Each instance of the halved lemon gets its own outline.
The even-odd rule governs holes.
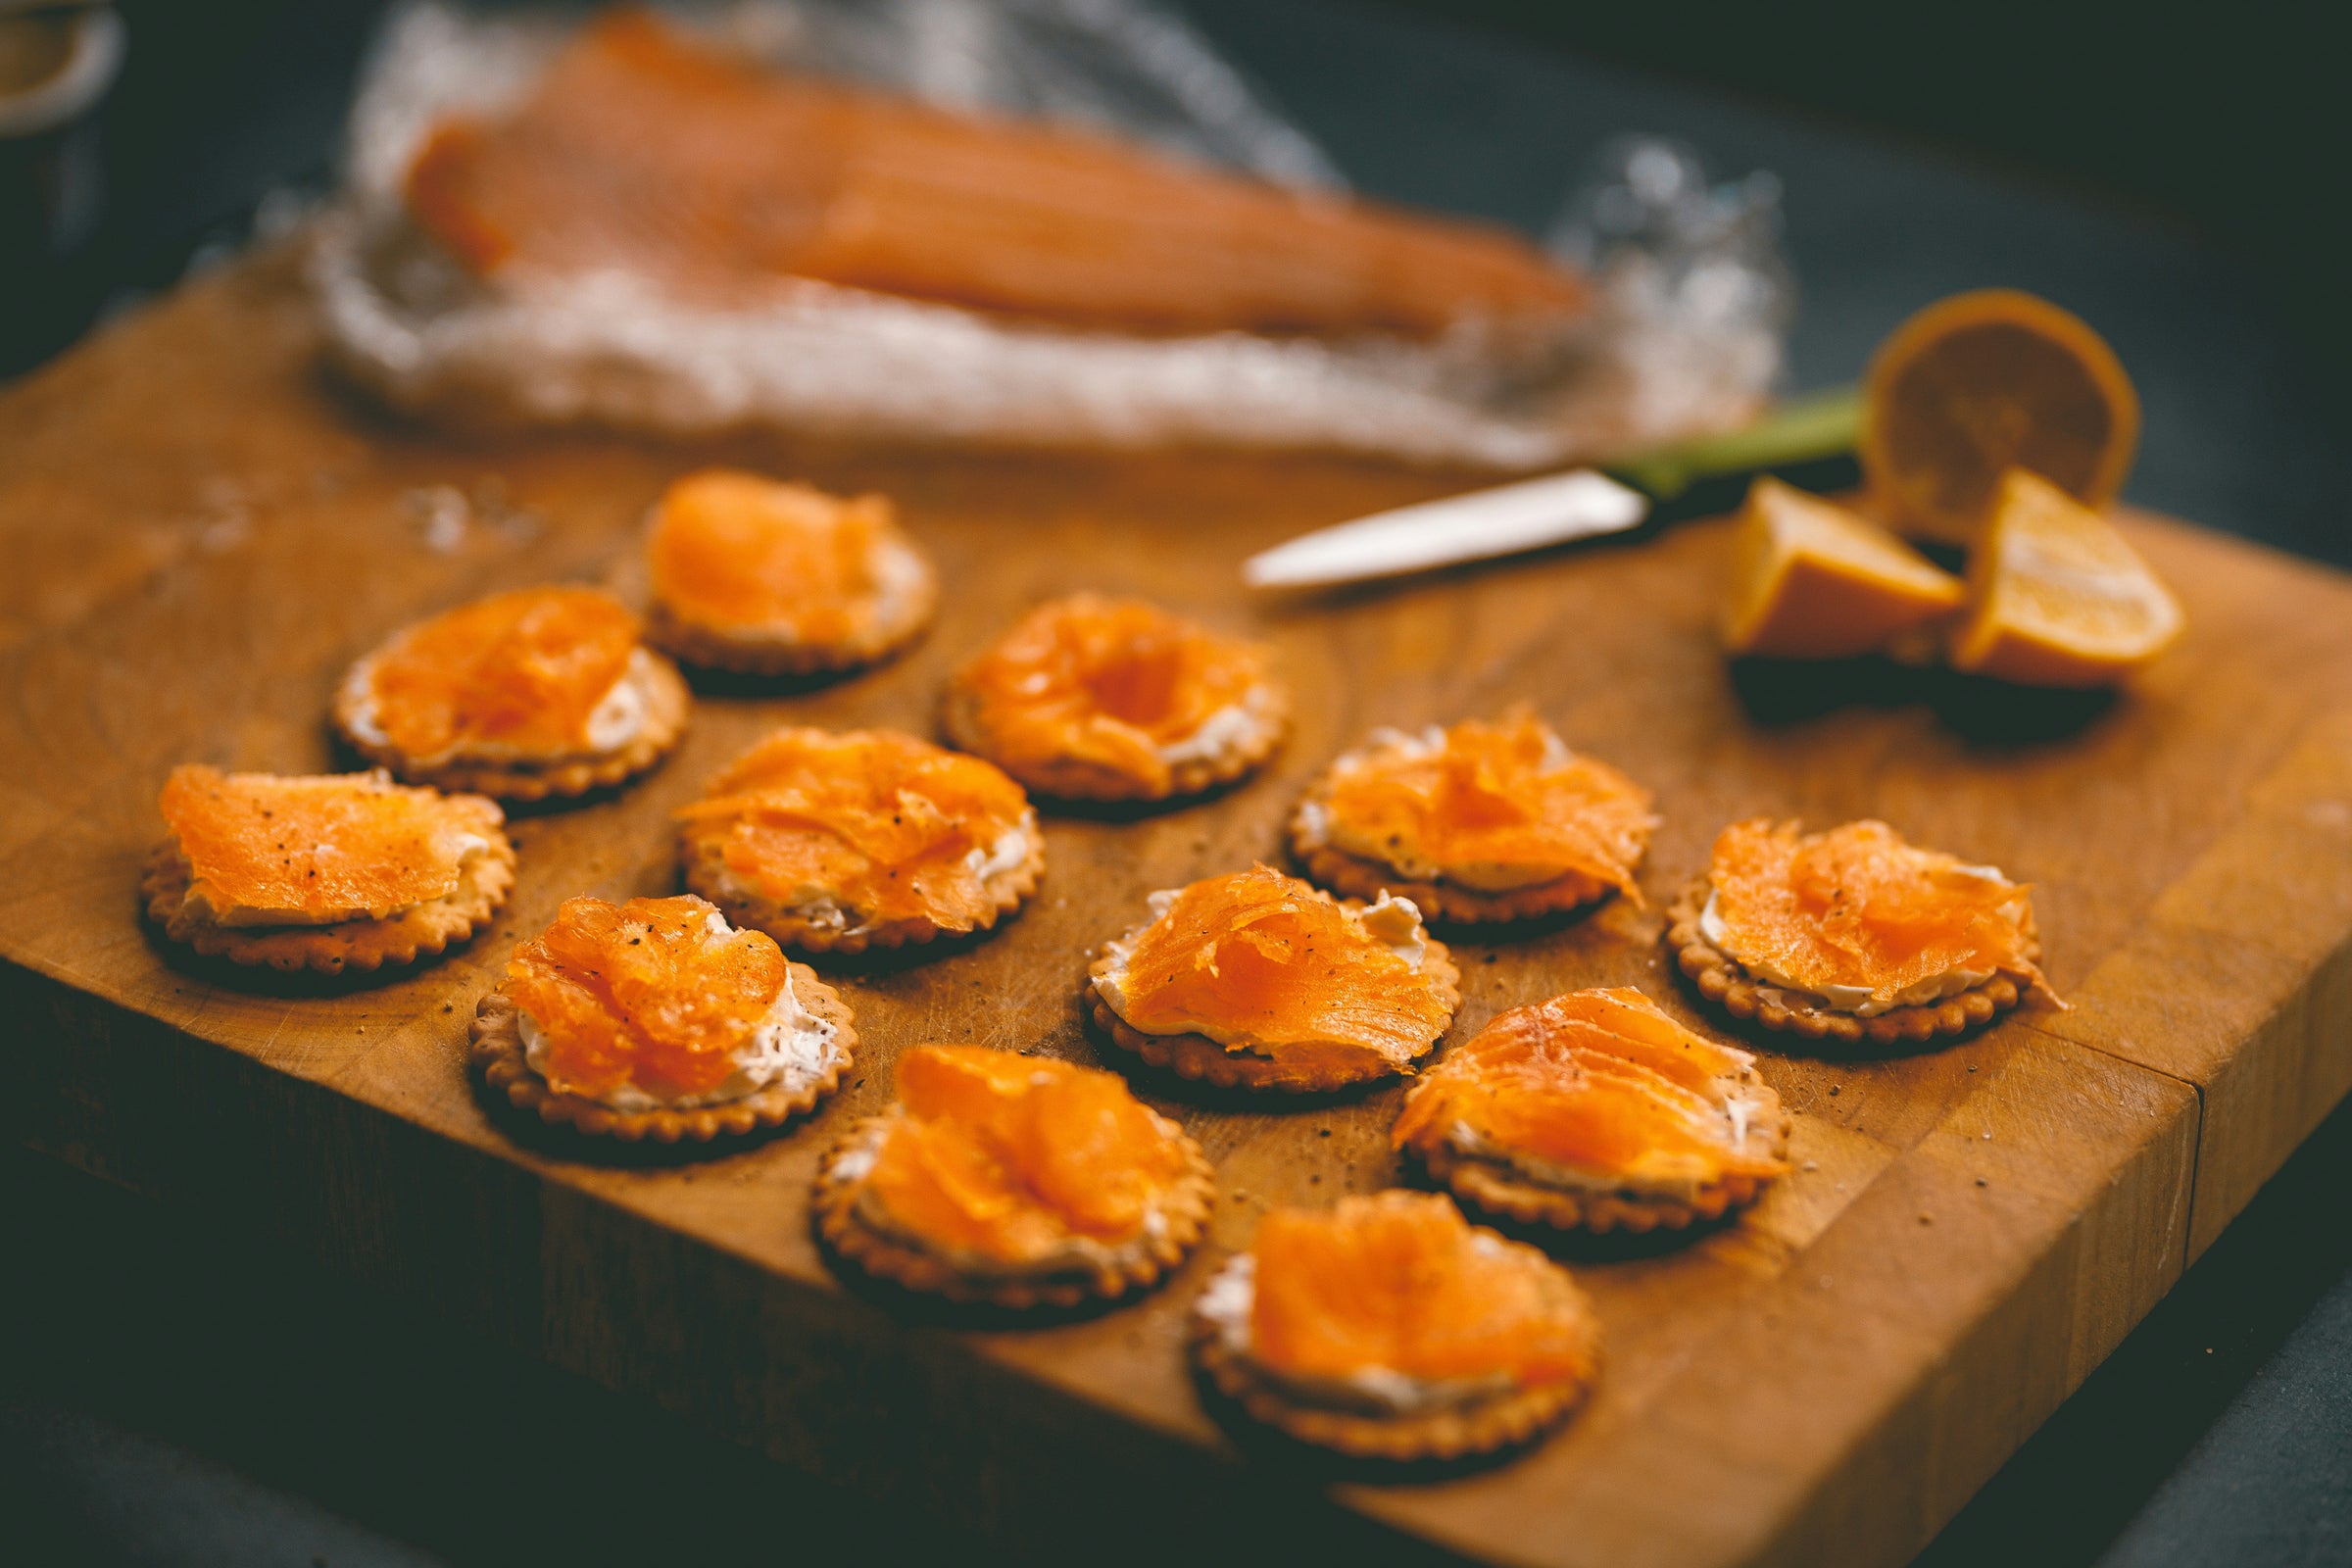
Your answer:
[[[1953,634],[1948,657],[1952,666],[2024,684],[2074,687],[2109,685],[2159,656],[2180,634],[2185,618],[2176,598],[2114,525],[2036,473],[2014,467],[2002,477],[1986,533],[1969,564],[1970,614]]]
[[[1980,534],[2004,471],[2015,466],[2036,472],[2089,507],[2102,507],[2118,493],[2132,462],[2139,428],[2139,405],[2132,383],[2112,350],[2085,322],[2055,305],[2020,291],[1993,288],[1950,297],[1913,316],[1881,346],[1870,367],[1859,456],[1873,495],[1894,525],[1921,537],[1967,545]]]
[[[1736,654],[1788,659],[1832,659],[1857,656],[1880,649],[1904,632],[1943,616],[1962,604],[1963,584],[1882,528],[1841,507],[1765,476],[1751,485],[1735,534],[1733,578],[1721,631],[1726,648]]]

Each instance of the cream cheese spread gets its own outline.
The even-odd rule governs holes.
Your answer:
[[[600,754],[614,752],[633,741],[646,725],[648,709],[647,684],[652,672],[651,657],[643,648],[633,649],[623,674],[591,710],[582,732],[590,751]]]
[[[1020,823],[1008,829],[986,848],[976,847],[967,854],[964,864],[971,873],[983,882],[1019,868],[1026,862],[1031,853],[1036,823],[1034,810],[1024,813]]]
[[[923,556],[908,544],[894,538],[881,541],[873,553],[871,567],[876,581],[870,609],[875,620],[885,626],[895,626],[907,619],[930,580],[930,569]]]
[[[1240,704],[1231,704],[1212,712],[1188,735],[1157,747],[1158,760],[1171,766],[1218,759],[1239,751],[1252,751],[1270,741],[1279,727],[1278,703],[1274,688],[1263,683],[1250,687]]]

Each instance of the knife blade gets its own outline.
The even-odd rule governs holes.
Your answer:
[[[1312,587],[1400,574],[1462,562],[1507,555],[1634,527],[1650,512],[1650,498],[1591,469],[1580,469],[1388,511],[1306,533],[1251,557],[1242,565],[1245,583],[1257,588]]]
[[[1308,532],[1251,557],[1243,565],[1244,582],[1254,588],[1293,589],[1333,586],[1515,554],[1635,527],[1646,517],[1654,501],[1673,501],[1698,481],[1829,458],[1852,450],[1860,418],[1858,390],[1846,386],[1785,402],[1745,428],[1677,443],[1610,462],[1617,478],[1587,467],[1389,511]]]

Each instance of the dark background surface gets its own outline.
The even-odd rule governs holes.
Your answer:
[[[1885,331],[1933,297],[1983,283],[2029,287],[2080,312],[2114,342],[2144,396],[2147,424],[2131,499],[2300,553],[2352,564],[2343,440],[2346,232],[2331,52],[2251,11],[2196,17],[2004,0],[1912,16],[1843,4],[1577,8],[1527,0],[1190,0],[1182,8],[1369,192],[1543,228],[1600,143],[1621,130],[1660,131],[1693,143],[1726,174],[1768,167],[1786,183],[1787,245],[1804,296],[1789,367],[1797,389],[1851,380]],[[29,1562],[264,1564],[673,1560],[854,1551],[866,1562],[987,1548],[868,1515],[645,1406],[434,1329],[208,1217],[162,1211],[35,1158],[0,1161],[0,1556]],[[2207,1256],[1936,1541],[1924,1564],[2352,1564],[2352,1112],[2340,1109]],[[67,264],[0,263],[0,374],[25,367],[243,238],[266,191],[324,188],[373,0],[129,3],[131,57],[102,125],[111,201],[94,239]],[[30,1020],[6,1020],[7,1042],[36,1049]]]

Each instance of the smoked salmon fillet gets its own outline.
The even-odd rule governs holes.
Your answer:
[[[407,172],[406,199],[416,220],[475,273],[502,277],[624,271],[689,296],[739,301],[797,278],[1078,326],[1154,334],[1250,331],[1431,336],[1462,321],[1560,320],[1580,314],[1589,296],[1583,281],[1504,230],[1416,216],[1194,167],[1094,133],[951,113],[881,93],[771,71],[710,49],[647,13],[623,8],[596,19],[554,61],[529,96],[501,118],[445,120],[429,135]]]

